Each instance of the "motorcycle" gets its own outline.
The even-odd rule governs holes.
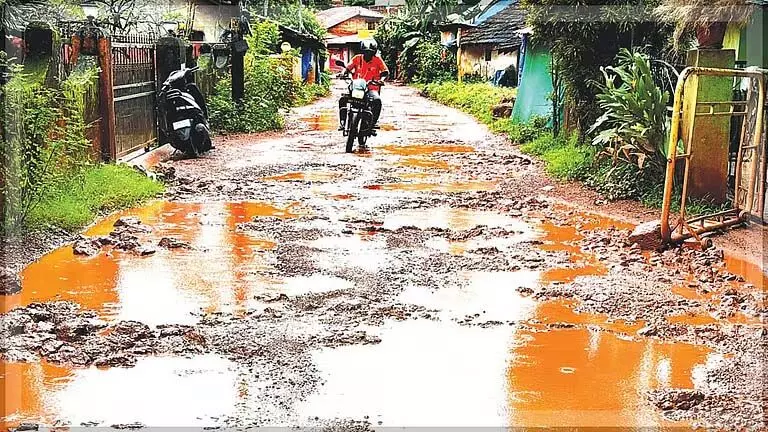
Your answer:
[[[172,72],[162,86],[157,98],[157,106],[159,129],[159,140],[160,144],[170,143],[172,147],[190,156],[197,156],[213,148],[209,129],[207,107],[204,96],[193,80],[193,74],[199,69],[198,67],[190,68],[182,67],[182,69]]]
[[[352,153],[355,140],[357,140],[359,148],[364,148],[370,136],[376,136],[376,132],[373,121],[373,114],[368,96],[370,90],[369,85],[384,86],[383,82],[376,80],[368,81],[364,79],[351,79],[345,63],[340,60],[336,60],[334,64],[345,69],[341,77],[347,80],[349,84],[347,93],[341,95],[347,99],[346,112],[346,120],[344,124],[343,136],[347,138],[346,143],[346,153]]]

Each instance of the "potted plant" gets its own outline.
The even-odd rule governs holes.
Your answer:
[[[694,32],[700,49],[722,49],[727,28],[729,23],[735,23],[743,26],[748,22],[755,9],[754,0],[662,0],[661,4],[655,8],[654,13],[657,17],[663,20],[670,20],[676,23],[674,38],[676,47],[686,35]]]

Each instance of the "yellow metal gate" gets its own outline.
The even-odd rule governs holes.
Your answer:
[[[677,242],[692,238],[702,242],[701,234],[744,223],[754,217],[763,220],[765,212],[766,158],[764,127],[766,92],[765,76],[759,71],[734,70],[692,67],[682,72],[676,88],[668,151],[668,157],[661,223],[662,237],[667,242]],[[691,161],[695,156],[707,157],[692,139],[697,117],[744,117],[735,170],[735,183],[732,209],[723,212],[687,219],[686,211]],[[720,77],[749,80],[747,101],[738,101],[697,102],[697,86],[685,86],[690,80],[701,76]],[[684,163],[682,179],[682,191],[679,214],[673,216],[671,212],[679,163]],[[693,119],[683,129],[682,124],[685,118]]]

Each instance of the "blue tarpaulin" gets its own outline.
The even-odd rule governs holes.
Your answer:
[[[490,6],[476,17],[472,24],[478,25],[482,23],[500,12],[505,9],[509,6],[518,3],[518,0],[500,0]]]
[[[302,59],[302,79],[305,83],[308,80],[312,66],[312,58],[313,54],[310,47],[304,47],[301,49]]]

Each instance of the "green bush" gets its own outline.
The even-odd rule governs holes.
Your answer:
[[[3,112],[3,132],[0,136],[0,194],[3,198],[0,220],[3,232],[8,233],[19,231],[24,227],[28,217],[38,204],[49,188],[67,178],[79,178],[83,169],[90,164],[90,143],[86,138],[83,117],[85,94],[95,92],[97,71],[93,69],[81,69],[55,87],[48,87],[44,83],[48,68],[47,62],[24,66],[13,66],[14,77],[4,86],[0,87],[0,102]]]
[[[517,89],[511,88],[497,87],[487,83],[458,83],[454,81],[427,84],[425,91],[427,96],[443,104],[457,108],[473,116],[486,125],[495,133],[507,135],[511,141],[520,144],[526,143],[534,140],[542,133],[547,131],[549,118],[539,116],[533,117],[529,123],[519,123],[507,118],[493,118],[493,107],[503,102],[514,100],[517,94]]]
[[[598,162],[594,170],[585,180],[585,184],[599,192],[607,199],[612,201],[626,199],[638,199],[645,195],[649,189],[649,185],[657,184],[659,179],[650,179],[648,172],[640,170],[637,166],[630,164],[613,164],[609,161],[603,159]]]
[[[507,119],[503,120],[493,119],[492,108],[502,102],[513,99],[517,94],[517,89],[496,87],[486,83],[460,83],[453,81],[428,84],[424,90],[427,96],[443,104],[457,108],[475,117],[484,124],[491,125],[498,121],[511,122]]]
[[[437,41],[423,41],[416,47],[415,58],[415,75],[411,78],[420,83],[428,83],[450,81],[455,81],[457,77],[457,64],[456,55],[448,50]]]
[[[617,66],[602,68],[605,83],[599,85],[598,103],[604,113],[590,129],[590,133],[598,132],[592,143],[616,163],[636,165],[640,170],[648,169],[658,174],[663,173],[666,166],[664,146],[666,139],[666,107],[670,95],[655,84],[650,68],[649,57],[641,53],[622,49],[617,58]]]
[[[295,102],[297,106],[307,105],[319,99],[330,95],[330,88],[321,83],[319,84],[308,84],[299,86],[297,97]]]
[[[511,120],[497,120],[492,127],[493,130],[503,132],[507,134],[510,140],[518,144],[524,144],[535,140],[540,136],[548,131],[549,118],[540,116],[535,116],[527,123],[518,123]]]
[[[231,90],[231,78],[226,77],[218,81],[214,91],[209,100],[209,110],[211,126],[215,131],[230,133],[252,133],[280,129],[285,125],[281,111],[290,107],[311,102],[318,97],[327,95],[329,91],[329,82],[320,77],[321,84],[306,85],[293,78],[293,65],[296,53],[288,53],[277,56],[270,55],[275,48],[279,39],[279,32],[276,24],[269,22],[255,24],[252,30],[252,35],[247,39],[250,47],[245,59],[245,94],[239,104],[232,101]]]

